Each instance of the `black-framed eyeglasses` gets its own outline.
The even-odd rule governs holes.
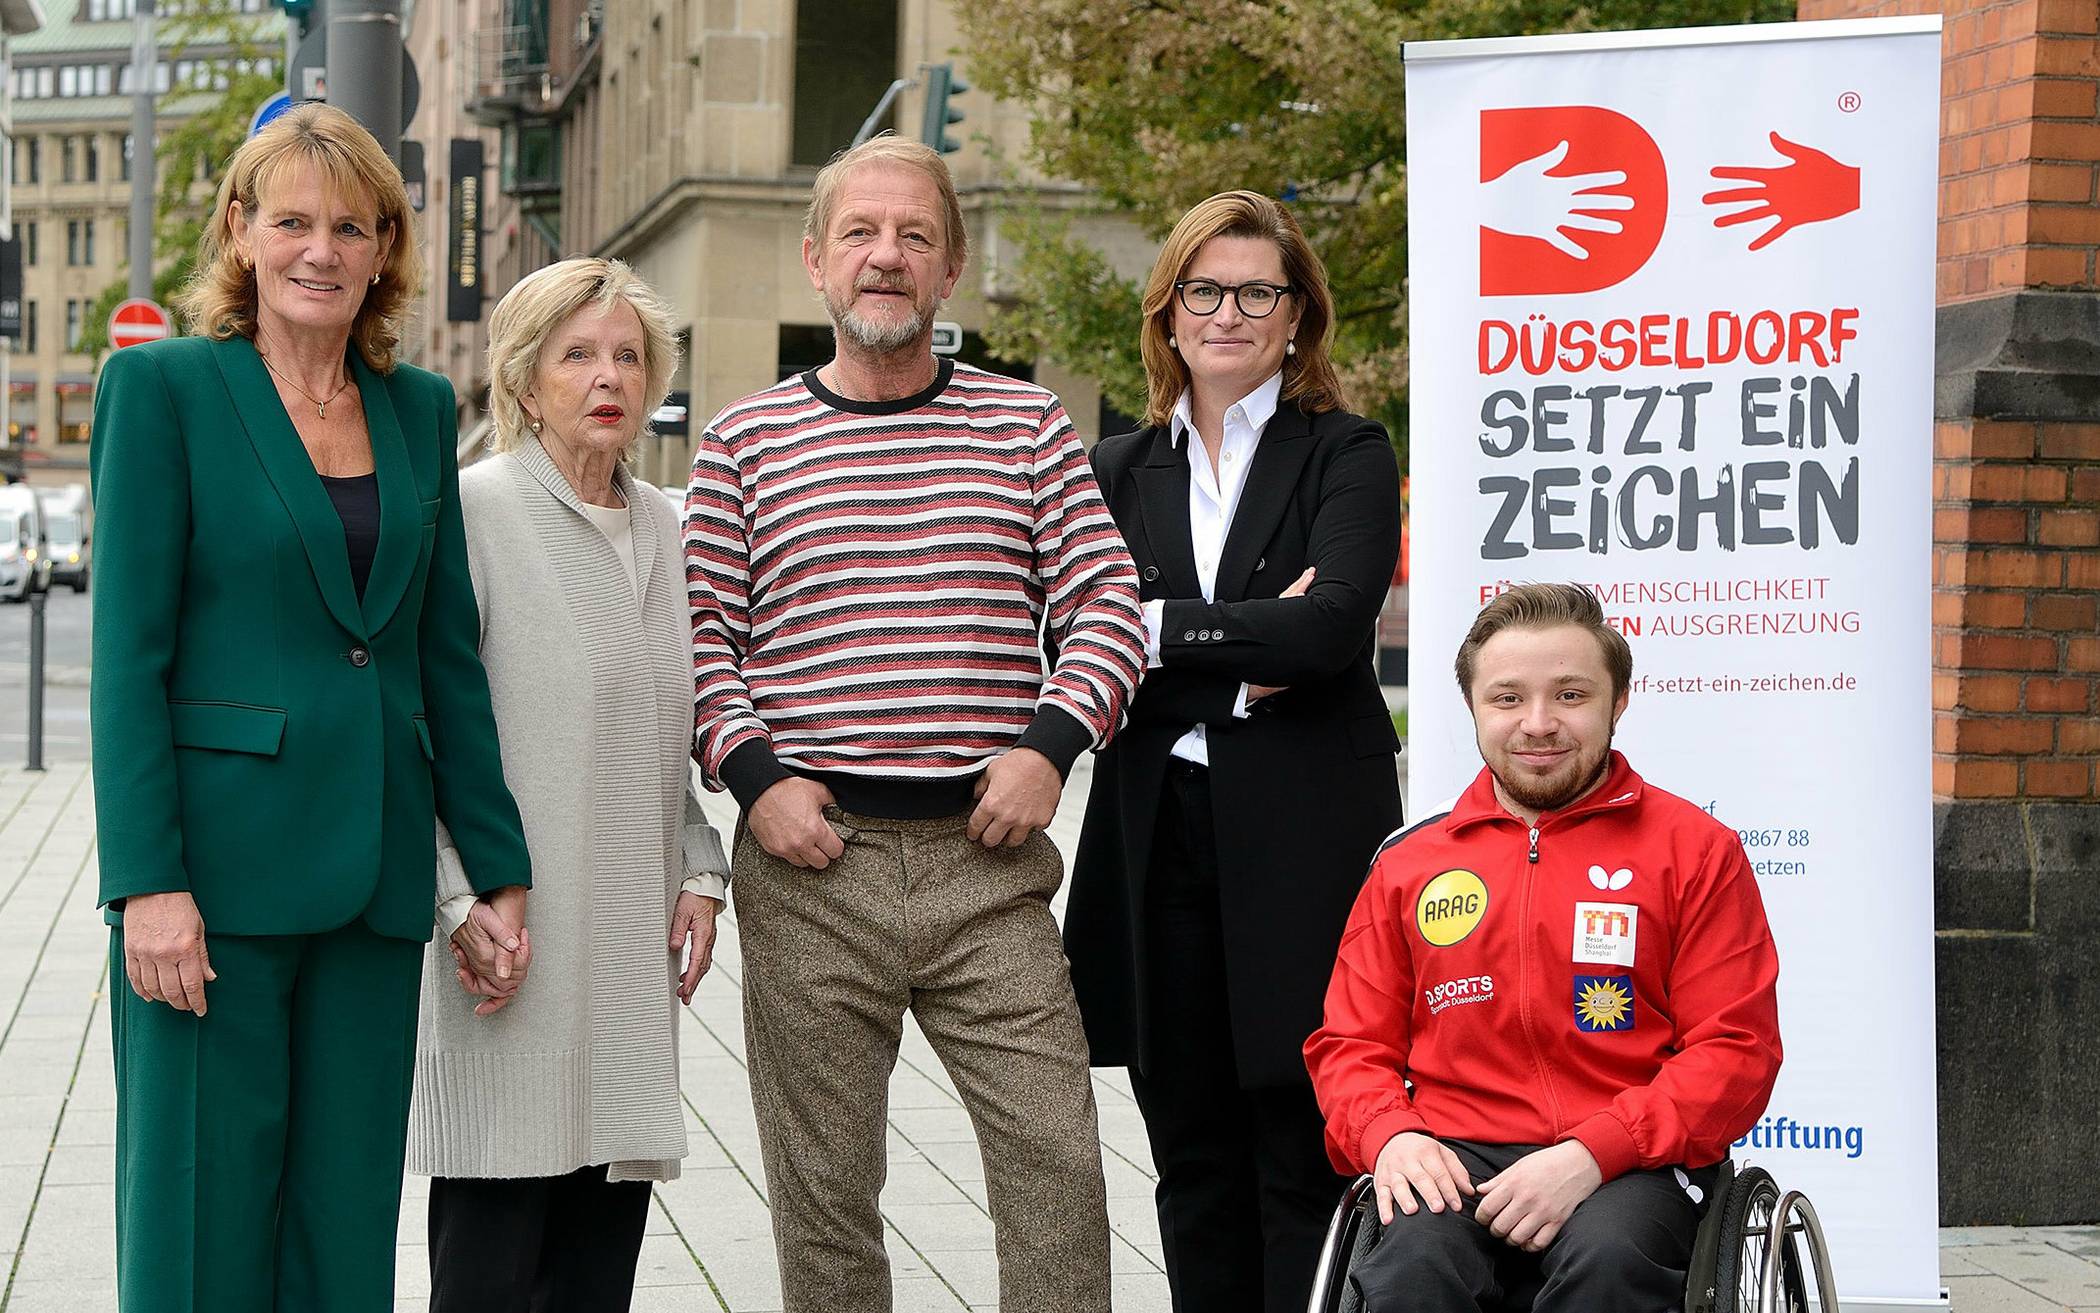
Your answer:
[[[1232,294],[1240,313],[1250,319],[1264,318],[1273,313],[1284,296],[1296,292],[1296,288],[1257,281],[1234,285],[1224,285],[1205,279],[1177,280],[1174,285],[1181,304],[1191,314],[1208,317],[1222,306],[1226,293]]]

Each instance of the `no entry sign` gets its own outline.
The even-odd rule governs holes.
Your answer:
[[[172,321],[167,311],[153,300],[136,298],[121,302],[112,312],[108,335],[114,347],[121,348],[162,339],[172,335]]]

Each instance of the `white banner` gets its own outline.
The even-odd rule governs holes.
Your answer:
[[[1929,605],[1939,25],[1938,17],[1420,44],[1407,47],[1413,549],[1410,796],[1422,816],[1463,789],[1481,763],[1449,665],[1474,614],[1501,586],[1536,579],[1591,585],[1634,649],[1636,677],[1618,741],[1639,772],[1736,827],[1756,868],[1780,949],[1784,1066],[1772,1104],[1735,1153],[1811,1196],[1829,1232],[1846,1308],[1939,1303],[1930,784]]]

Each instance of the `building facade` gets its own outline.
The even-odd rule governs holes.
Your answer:
[[[39,0],[0,0],[0,150],[11,156],[15,134],[12,97],[8,94],[12,84],[12,63],[17,39],[35,32],[45,24],[45,14]],[[10,172],[0,173],[0,239],[11,239],[15,236]],[[9,382],[12,351],[0,348],[0,431],[4,431],[4,405],[10,391]],[[21,287],[9,286],[3,294],[14,299],[11,311],[18,318],[23,312]],[[11,477],[4,468],[0,468],[0,477]]]
[[[131,139],[133,0],[51,0],[43,28],[12,41],[8,86],[12,125],[8,149],[13,230],[24,256],[23,334],[12,342],[5,428],[8,460],[33,482],[84,482],[97,360],[78,349],[92,303],[126,268],[134,143]],[[187,43],[177,25],[164,21],[156,28],[161,57],[153,73],[163,130],[200,109],[240,57],[231,46]],[[263,47],[281,46],[266,0],[234,0],[233,7],[263,22]],[[272,69],[280,60],[265,55],[258,62]]]
[[[687,354],[674,381],[674,406],[640,460],[641,476],[668,487],[684,484],[696,427],[726,403],[830,357],[830,324],[799,260],[803,216],[815,171],[850,141],[895,79],[909,82],[879,124],[915,136],[921,119],[925,65],[952,62],[961,81],[971,80],[950,0],[864,4],[819,0],[470,0],[442,19],[422,5],[416,23],[438,26],[470,11],[476,30],[447,32],[453,84],[466,86],[465,117],[490,142],[491,224],[484,252],[491,302],[519,276],[549,259],[586,253],[630,262],[681,315]],[[1148,269],[1155,248],[1124,220],[1088,215],[1085,192],[1038,176],[1002,174],[998,161],[1022,158],[1029,124],[1026,109],[966,91],[951,102],[967,116],[951,130],[963,148],[950,156],[972,239],[971,259],[954,299],[939,313],[965,330],[963,358],[1036,379],[1059,393],[1081,434],[1090,440],[1119,418],[1103,410],[1095,382],[1044,362],[992,360],[979,332],[1002,295],[1000,217],[1019,202],[1076,211],[1076,227],[1130,273]],[[429,335],[451,365],[474,358],[470,332],[448,328]],[[442,277],[434,285],[432,311],[441,314]],[[441,148],[432,140],[433,199]],[[464,395],[470,375],[452,372]],[[439,39],[419,30],[413,44]]]

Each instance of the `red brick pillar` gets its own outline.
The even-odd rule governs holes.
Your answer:
[[[1803,20],[1943,12],[1933,510],[1933,723],[1942,1213],[1948,1223],[2089,1221],[2099,1218],[2100,1082],[2093,1017],[2100,1016],[2100,189],[2100,0],[1799,0]],[[2006,1154],[2011,1144],[2050,1144],[2048,1155]]]

